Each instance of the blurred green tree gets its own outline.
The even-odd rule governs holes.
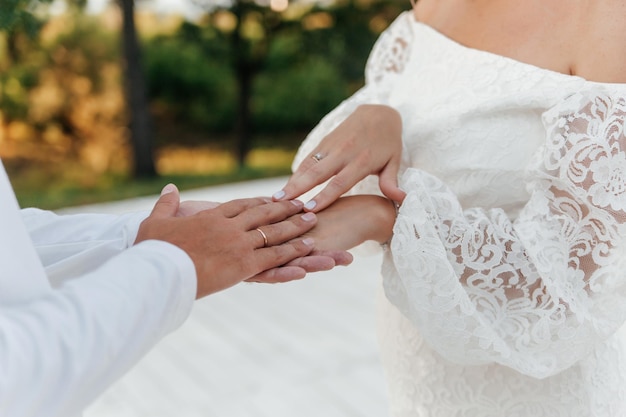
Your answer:
[[[129,115],[130,139],[133,157],[133,173],[135,177],[154,177],[156,173],[153,152],[153,131],[146,93],[144,74],[141,64],[141,55],[134,18],[134,0],[116,0],[123,15],[122,36],[122,46],[125,75],[125,87],[128,111]],[[12,64],[18,63],[20,59],[20,44],[24,42],[24,36],[35,38],[44,20],[45,8],[53,0],[1,0],[0,5],[0,30],[5,32],[7,54]],[[66,4],[71,8],[81,10],[86,6],[87,0],[66,0]]]
[[[195,3],[203,7],[210,12],[208,22],[218,29],[218,36],[227,41],[228,53],[226,57],[231,66],[236,80],[237,90],[235,132],[235,138],[236,160],[241,168],[245,165],[246,158],[251,146],[253,130],[252,123],[252,110],[251,106],[254,80],[262,70],[267,58],[273,40],[281,33],[294,28],[298,23],[289,19],[285,19],[281,11],[270,8],[253,0],[235,0],[229,5],[217,5],[211,0],[196,0]]]
[[[15,120],[31,127],[32,138],[45,146],[61,137],[70,154],[100,171],[112,166],[104,157],[114,147],[124,151],[123,163],[127,154],[143,159],[133,163],[137,177],[154,175],[152,148],[168,142],[183,145],[197,145],[208,141],[226,140],[242,166],[251,147],[261,145],[293,147],[300,142],[302,133],[309,130],[332,108],[362,85],[364,66],[371,47],[378,35],[404,8],[405,0],[341,0],[323,5],[296,0],[283,11],[249,0],[217,7],[205,0],[206,13],[193,22],[183,20],[177,29],[145,26],[161,34],[143,37],[140,49],[133,17],[135,3],[131,0],[116,0],[115,5],[125,9],[131,25],[125,29],[124,41],[119,41],[111,15],[96,17],[79,13],[85,0],[71,0],[76,13],[54,18],[42,33],[43,45],[28,41],[22,21],[40,21],[49,1],[1,0],[19,3],[25,14],[13,10],[11,19],[5,18],[4,25],[24,34],[16,44],[21,64],[10,65],[0,58],[0,97],[5,128]],[[126,153],[127,123],[132,127],[134,140],[130,141],[132,154]],[[119,63],[123,64],[124,83],[120,82]],[[145,111],[139,122],[130,119]],[[141,85],[144,75],[147,84],[143,94]],[[125,42],[124,57],[120,58],[120,48]],[[54,96],[55,107],[45,101]],[[121,88],[126,87],[126,106]],[[139,60],[143,55],[145,72]],[[41,10],[31,4],[40,4]]]
[[[214,0],[194,0],[196,4],[203,6],[209,13],[205,23],[216,29],[215,40],[224,40],[227,46],[226,50],[212,51],[214,55],[226,52],[225,59],[231,64],[237,87],[237,106],[235,127],[237,160],[242,167],[251,146],[254,128],[270,124],[258,114],[275,114],[282,123],[286,121],[281,113],[293,114],[307,111],[307,100],[312,100],[324,113],[353,90],[342,85],[342,80],[353,86],[362,84],[364,66],[371,47],[378,35],[404,8],[404,0],[337,1],[323,6],[312,3],[294,3],[270,1],[269,5],[252,0],[234,0],[228,4],[216,4]],[[281,94],[284,99],[270,103],[258,94],[274,97]],[[298,88],[294,85],[311,85],[311,89]],[[311,118],[322,117],[316,112],[311,112]],[[259,85],[255,82],[261,78],[265,80]]]
[[[20,44],[24,41],[23,37],[35,38],[42,24],[42,19],[38,14],[44,6],[52,2],[52,0],[41,0],[37,1],[27,0],[3,0],[0,3],[0,31],[6,32],[6,50],[10,62],[14,64],[19,62],[20,54]]]

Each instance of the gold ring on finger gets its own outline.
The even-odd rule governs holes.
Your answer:
[[[267,235],[259,228],[254,229],[259,232],[263,239],[264,245],[263,243],[263,247],[267,247],[268,245],[268,240]]]

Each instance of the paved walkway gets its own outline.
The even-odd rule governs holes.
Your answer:
[[[376,345],[374,303],[378,285],[379,256],[356,258],[353,265],[328,272],[313,274],[306,279],[282,285],[243,284],[197,302],[190,317],[182,327],[164,340],[130,372],[111,388],[85,413],[85,417],[377,417],[387,417],[386,394]],[[183,199],[206,199],[216,201],[259,195],[270,195],[284,184],[285,177],[210,188],[183,193]],[[81,207],[79,211],[119,212],[150,208],[156,199],[152,197],[102,205]]]

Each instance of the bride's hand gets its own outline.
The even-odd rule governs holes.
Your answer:
[[[346,266],[352,263],[353,257],[349,252],[341,250],[315,250],[307,255],[296,259],[282,266],[265,271],[251,278],[246,280],[246,282],[268,283],[272,284],[277,283],[283,283],[303,278],[306,276],[301,271],[308,273],[332,270],[335,266]]]
[[[315,250],[306,256],[294,260],[285,265],[262,273],[245,281],[248,282],[273,283],[285,282],[304,277],[295,273],[299,268],[309,272],[329,270],[338,265],[346,265],[352,262],[352,255],[345,251],[362,243],[367,240],[373,240],[383,243],[390,239],[396,215],[394,204],[389,200],[383,197],[372,195],[357,195],[340,198],[324,210],[317,214],[317,225],[303,236],[312,237],[315,241]]]
[[[372,240],[382,243],[387,242],[391,237],[396,215],[396,211],[393,202],[383,197],[372,195],[356,195],[354,196],[342,197],[324,210],[317,213],[318,223],[306,235],[315,238],[315,250],[348,250],[368,240]]]
[[[378,175],[381,191],[390,199],[399,202],[403,201],[405,193],[398,188],[397,175],[401,158],[402,146],[401,136],[402,124],[399,113],[393,108],[382,105],[361,105],[344,121],[324,138],[315,150],[301,163],[282,190],[274,194],[274,200],[294,199],[334,176],[324,189],[305,205],[305,210],[319,212],[327,207],[366,176],[373,174]]]
[[[353,260],[352,255],[348,252],[341,250],[324,251],[316,250],[305,256],[297,258],[284,265],[264,271],[245,281],[250,282],[275,283],[282,283],[303,278],[306,274],[310,273],[330,270],[337,266],[345,266],[350,264]],[[182,217],[191,216],[205,210],[209,210],[218,207],[221,203],[206,201],[199,201],[190,200],[181,202],[175,217]]]

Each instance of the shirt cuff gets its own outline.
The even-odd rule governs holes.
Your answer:
[[[126,248],[130,248],[134,243],[137,237],[138,231],[141,224],[149,215],[151,211],[143,211],[135,213],[125,215],[128,216],[124,228],[124,232],[126,240]]]

